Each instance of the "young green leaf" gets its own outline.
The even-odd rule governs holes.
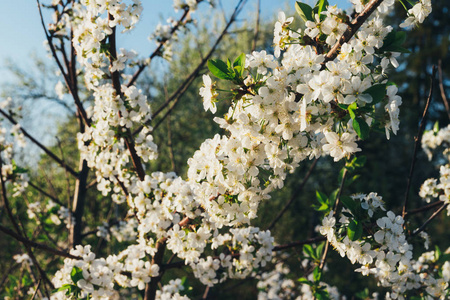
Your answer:
[[[313,9],[308,5],[297,1],[295,5],[296,10],[297,12],[304,22],[309,21],[314,21],[313,13]]]
[[[363,140],[367,139],[369,135],[369,127],[366,122],[362,119],[358,117],[354,119],[352,124],[355,131],[359,137]]]
[[[314,8],[314,12],[320,15],[320,19],[323,20],[327,17],[325,15],[321,15],[321,12],[325,10],[328,5],[329,7],[329,4],[327,0],[318,0],[318,1]]]
[[[373,102],[369,103],[373,105],[378,103],[383,100],[386,95],[386,84],[376,84],[372,86],[365,91],[364,90],[364,94],[368,94],[372,96],[372,101]]]
[[[320,204],[324,204],[328,203],[328,197],[323,193],[319,191],[316,191],[316,197],[318,201]]]
[[[393,52],[410,53],[410,51],[402,46],[406,40],[406,32],[402,31],[398,31],[392,30],[385,38],[383,42],[383,46],[379,49],[382,52]]]
[[[313,276],[314,282],[319,282],[321,278],[321,273],[322,273],[320,268],[318,267],[316,267],[313,272]]]
[[[347,234],[350,240],[354,241],[359,239],[362,235],[363,229],[361,222],[359,222],[356,220],[352,219],[349,224],[347,228]]]
[[[79,268],[75,266],[72,269],[70,276],[71,276],[72,281],[76,284],[79,280],[83,279],[83,277],[82,270]]]
[[[234,76],[230,74],[228,67],[226,63],[220,60],[216,60],[210,59],[212,60],[208,60],[208,67],[211,73],[216,77],[220,79],[231,80],[235,77]]]

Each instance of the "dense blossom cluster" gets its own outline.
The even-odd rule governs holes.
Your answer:
[[[288,267],[281,262],[276,264],[274,269],[269,272],[264,272],[256,277],[258,279],[257,288],[259,289],[258,300],[277,300],[288,299],[305,300],[314,299],[314,293],[310,284],[303,283],[299,284],[292,279],[289,275],[291,271]],[[319,285],[326,288],[329,299],[335,300],[342,299],[340,294],[336,287],[330,286],[324,282],[320,282]],[[313,274],[309,274],[307,279],[311,282],[313,281]],[[302,261],[302,265],[307,266],[310,262],[307,260]]]
[[[427,154],[429,159],[431,160],[433,156],[433,151],[438,148],[442,148],[442,153],[447,163],[440,165],[439,171],[440,175],[439,179],[434,178],[430,178],[425,181],[421,187],[419,194],[428,204],[432,199],[436,199],[443,201],[443,205],[447,205],[447,216],[450,215],[450,208],[447,204],[450,204],[450,163],[449,165],[450,157],[450,153],[449,149],[450,145],[450,126],[448,126],[439,130],[434,130],[425,132],[422,139],[422,147]]]
[[[224,118],[215,118],[216,122],[230,134],[223,136],[217,136],[205,141],[189,161],[188,177],[196,197],[215,222],[225,225],[247,223],[257,216],[257,208],[261,200],[268,198],[271,191],[282,186],[288,172],[292,172],[305,159],[329,155],[337,161],[361,150],[356,143],[360,138],[355,126],[362,127],[374,126],[377,122],[388,131],[397,132],[399,120],[398,115],[401,102],[394,85],[386,86],[385,71],[390,65],[398,66],[391,53],[382,51],[383,41],[393,27],[385,26],[380,16],[375,16],[363,25],[355,37],[343,45],[337,58],[331,61],[325,61],[325,50],[336,42],[336,38],[326,38],[324,44],[314,46],[305,44],[306,37],[312,39],[318,36],[328,37],[332,34],[340,35],[347,27],[342,18],[344,12],[330,5],[320,16],[316,14],[316,22],[307,21],[303,39],[300,39],[301,29],[294,30],[289,27],[292,20],[281,13],[275,27],[276,56],[280,55],[280,49],[286,49],[280,63],[272,56],[263,51],[247,55],[245,66],[250,75],[239,85],[243,96],[235,100]],[[204,86],[200,93],[204,98],[204,107],[214,112],[217,93],[209,77],[204,75]],[[384,106],[387,115],[377,119],[374,113],[377,102]],[[382,88],[383,97],[374,100],[370,87],[375,89]]]
[[[404,221],[402,217],[395,214],[390,210],[383,217],[380,211],[385,211],[381,197],[372,192],[368,195],[360,194],[353,196],[354,200],[360,201],[360,205],[367,213],[368,224],[377,224],[369,231],[375,233],[365,235],[354,241],[350,239],[345,230],[350,224],[351,219],[349,215],[350,211],[344,209],[345,214],[341,214],[338,221],[332,212],[323,219],[322,225],[319,229],[321,234],[325,235],[332,246],[339,252],[342,257],[346,256],[353,264],[357,263],[361,265],[356,271],[366,275],[374,275],[381,286],[390,288],[391,292],[386,297],[396,299],[404,299],[405,294],[410,290],[417,289],[424,287],[430,297],[438,297],[445,300],[448,292],[448,283],[445,279],[440,277],[437,271],[420,267],[420,258],[418,262],[413,259],[413,247],[407,240],[403,227]],[[372,213],[369,212],[372,207]],[[373,217],[377,215],[382,217]]]
[[[70,254],[81,257],[81,260],[66,259],[64,263],[64,267],[57,272],[52,280],[55,287],[62,287],[65,285],[75,285],[79,288],[82,297],[89,295],[94,299],[111,299],[118,298],[118,294],[114,287],[116,284],[122,287],[136,287],[141,290],[145,288],[145,284],[149,282],[151,278],[159,275],[159,266],[153,265],[149,262],[144,262],[143,259],[147,254],[146,249],[138,245],[131,246],[117,255],[111,255],[106,258],[96,258],[95,254],[91,251],[91,246],[81,246],[79,245],[70,251]],[[52,295],[52,299],[67,299],[64,290]],[[73,277],[74,269],[79,275],[75,283]]]
[[[67,27],[73,28],[73,42],[84,76],[86,85],[94,97],[94,105],[87,109],[85,132],[78,134],[78,146],[82,157],[96,173],[98,190],[119,204],[126,202],[129,208],[126,221],[98,226],[97,235],[109,240],[112,233],[119,242],[134,242],[119,253],[98,259],[89,246],[78,245],[69,253],[82,259],[67,259],[52,281],[58,291],[51,299],[66,299],[66,290],[96,299],[119,299],[118,287],[143,289],[155,277],[159,277],[161,265],[149,261],[158,251],[158,245],[164,243],[165,247],[192,269],[193,273],[204,285],[212,286],[231,278],[245,278],[271,261],[274,240],[270,233],[249,225],[257,217],[259,202],[269,198],[272,191],[283,187],[287,174],[294,171],[304,160],[330,155],[337,162],[361,150],[356,142],[366,137],[371,127],[385,128],[387,137],[399,130],[399,108],[402,103],[397,87],[388,81],[386,73],[390,67],[398,68],[397,51],[383,49],[386,39],[395,38],[392,27],[384,24],[381,16],[393,5],[394,1],[384,1],[375,13],[348,42],[343,44],[336,58],[328,59],[326,55],[348,27],[353,18],[334,6],[329,6],[305,19],[305,29],[292,29],[293,19],[280,12],[274,31],[275,54],[271,55],[264,51],[248,53],[235,73],[236,94],[225,116],[214,119],[226,133],[206,140],[189,160],[187,178],[183,179],[175,174],[159,172],[138,176],[132,151],[141,163],[157,158],[157,148],[147,124],[151,117],[151,110],[145,94],[135,86],[121,83],[120,73],[128,67],[138,64],[136,52],[123,49],[115,53],[115,31],[121,26],[124,32],[131,30],[138,22],[142,8],[140,0],[124,1],[83,0],[72,5],[71,13],[56,10],[51,30],[59,35],[67,34]],[[393,289],[389,297],[401,299],[406,291],[424,286],[429,295],[443,297],[446,292],[450,266],[446,263],[442,268],[442,277],[428,266],[433,259],[427,254],[417,261],[412,259],[412,246],[407,242],[403,227],[403,219],[390,211],[377,218],[386,209],[380,196],[372,194],[353,196],[374,225],[374,233],[352,241],[343,231],[350,226],[349,210],[337,220],[333,213],[324,218],[320,231],[340,253],[362,266],[357,270],[365,275],[374,274],[381,285]],[[299,300],[315,297],[309,285],[303,284],[299,290],[291,279],[286,279],[287,268],[278,263],[275,270],[259,276],[260,299],[277,299],[297,295]],[[37,202],[28,205],[29,218],[36,218],[45,212],[53,223],[74,224],[69,210],[50,201],[44,208]],[[210,76],[204,74],[200,92],[205,110],[216,113],[219,94]],[[171,281],[156,292],[156,299],[188,299],[182,294],[184,287],[180,279]],[[430,1],[422,0],[409,11],[408,24],[421,23],[431,10]],[[159,26],[153,37],[161,46],[171,38],[174,30],[184,24],[170,20],[169,25]],[[9,146],[3,146],[3,175],[5,179],[15,174]],[[195,11],[199,0],[175,0],[174,8]],[[445,168],[438,185],[427,184],[433,192],[441,188],[446,196],[449,167]],[[17,176],[24,176],[15,188],[19,194],[26,185],[26,177],[16,170]],[[367,1],[353,0],[357,14],[362,11]],[[324,284],[332,297],[339,297],[338,291]],[[19,127],[15,126],[11,131],[22,141]],[[64,93],[60,84],[57,88],[59,94]],[[141,128],[134,136],[131,130]]]

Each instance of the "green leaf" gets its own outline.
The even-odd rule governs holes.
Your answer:
[[[435,249],[435,260],[438,261],[442,254],[442,252],[438,246],[436,244]]]
[[[354,241],[359,239],[362,235],[363,231],[363,227],[361,223],[356,220],[352,219],[349,224],[347,228],[347,234],[350,240]]]
[[[304,22],[309,21],[314,21],[313,13],[313,9],[308,5],[297,1],[295,5],[296,10],[297,12]]]
[[[328,197],[323,193],[319,191],[316,191],[316,197],[319,203],[322,204],[327,204],[328,202]]]
[[[436,133],[439,131],[439,121],[436,121],[433,127],[433,132]]]
[[[320,206],[316,206],[315,210],[318,211],[328,211],[330,207],[328,206],[330,205],[323,203],[325,204],[323,204]]]
[[[312,286],[313,284],[312,282],[307,279],[303,277],[302,277],[297,280],[297,281],[303,284],[306,284]]]
[[[369,298],[370,294],[369,295],[369,290],[370,289],[366,288],[364,290],[359,292],[355,294],[356,297],[361,299],[365,299]]]
[[[357,207],[358,205],[355,200],[348,196],[341,196],[341,198],[340,199],[344,206],[345,207],[351,211],[354,216],[355,216]]]
[[[367,160],[367,157],[363,155],[362,156],[356,157],[355,158],[352,162],[355,167],[360,168],[364,167],[365,164]]]
[[[306,244],[306,245],[303,246],[303,252],[308,256],[312,258],[314,258],[315,254],[313,249],[311,245]]]
[[[392,30],[385,38],[383,42],[383,46],[379,49],[382,52],[393,52],[410,53],[410,51],[402,46],[406,40],[406,32],[404,31],[398,31]]]
[[[365,91],[364,90],[364,94],[368,94],[372,96],[372,100],[371,104],[373,105],[383,100],[386,95],[386,84],[376,84],[372,86]]]
[[[315,250],[316,254],[316,257],[320,258],[322,256],[324,245],[325,247],[325,243],[320,243]]]
[[[62,285],[62,286],[58,288],[53,290],[52,293],[56,293],[62,291],[70,289],[72,289],[73,285],[69,284],[66,284]]]
[[[82,270],[79,268],[75,266],[72,269],[71,273],[71,277],[72,281],[76,284],[79,280],[83,279],[83,277]]]
[[[324,20],[326,16],[325,15],[321,15],[321,12],[325,10],[328,5],[329,7],[329,4],[327,0],[318,0],[318,1],[314,8],[314,12],[320,15],[320,19],[323,20]]]
[[[321,271],[319,267],[316,267],[313,272],[313,276],[314,282],[319,282],[321,278]]]
[[[208,60],[208,67],[211,73],[216,77],[220,79],[231,80],[235,77],[234,76],[230,74],[229,69],[226,63],[220,60],[216,60],[210,59],[212,60]]]
[[[237,57],[233,63],[233,67],[239,66],[243,67],[245,64],[245,57],[246,59],[245,53],[243,53]]]
[[[349,107],[348,110],[349,114],[352,120],[353,118],[353,121],[356,117],[356,116],[353,110]]]
[[[353,120],[353,127],[358,136],[363,140],[367,139],[369,135],[369,127],[366,122],[362,119],[358,117],[354,119]]]

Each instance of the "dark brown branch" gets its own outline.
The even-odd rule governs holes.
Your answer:
[[[42,244],[31,241],[28,239],[1,225],[0,226],[0,231],[12,237],[18,241],[23,243],[33,248],[39,249],[58,256],[79,260],[83,258],[76,256],[72,255],[66,252],[61,251]]]
[[[281,217],[282,217],[289,207],[298,196],[303,189],[305,185],[312,173],[317,163],[320,158],[316,158],[310,167],[307,173],[304,177],[301,183],[298,187],[294,192],[290,199],[276,217],[270,224],[267,228],[266,230],[271,230]]]
[[[439,83],[440,92],[442,100],[446,109],[449,120],[450,120],[450,109],[447,97],[446,96],[446,95],[443,83],[442,66],[442,60],[439,60],[438,65]]]
[[[261,5],[261,0],[257,0],[257,8],[256,23],[254,31],[254,37],[252,43],[251,52],[255,51],[259,34],[260,19]]]
[[[64,69],[58,56],[56,52],[56,49],[54,45],[52,40],[53,36],[48,33],[45,24],[40,3],[40,1],[36,0],[38,8],[42,26],[51,51],[52,55],[56,62],[58,67],[62,74],[66,84],[74,100],[76,106],[81,115],[82,118],[86,125],[91,126],[91,120],[87,116],[87,114],[80,99],[79,98],[78,93],[74,85],[76,83],[75,78],[72,83],[71,79]],[[73,59],[75,55],[72,48],[71,53]],[[72,67],[75,68],[75,63],[76,62],[72,61]],[[75,76],[76,79],[76,73]]]
[[[152,115],[152,119],[153,119],[172,102],[178,100],[186,91],[192,83],[195,80],[202,69],[212,55],[232,24],[236,19],[237,15],[241,12],[242,8],[248,0],[241,0],[237,5],[229,21],[206,56],[202,60],[200,63],[171,96],[171,97],[164,102]],[[141,126],[133,132],[134,136],[144,128]],[[150,121],[145,125],[149,125],[151,121]]]
[[[448,203],[447,203],[445,204],[444,204],[438,209],[418,228],[410,235],[413,236],[414,236],[423,231],[428,224],[436,217],[438,216],[440,212],[444,210],[448,205]]]
[[[430,91],[428,96],[421,120],[419,126],[418,132],[416,138],[415,136],[415,141],[412,159],[410,170],[407,180],[407,184],[402,212],[402,217],[405,219],[407,212],[407,208],[410,188],[413,175],[418,151],[421,146],[421,141],[426,121],[426,119],[433,93],[434,88],[434,84],[436,72],[436,66],[433,66]]]
[[[166,42],[170,40],[170,39],[178,29],[179,28],[181,24],[185,23],[185,21],[189,15],[190,12],[189,7],[186,7],[182,15],[175,26],[171,29],[170,34],[170,38],[164,40],[160,42],[158,46],[154,51],[149,57],[150,61],[155,57],[159,55],[160,55],[162,49]],[[147,66],[149,64],[141,64],[133,75],[129,82],[127,83],[127,87],[129,87],[134,84],[134,83],[142,72]],[[196,0],[198,4],[204,0]]]
[[[362,12],[356,16],[346,30],[342,35],[338,41],[327,54],[323,63],[321,63],[325,66],[326,62],[334,60],[337,56],[343,44],[347,43],[356,33],[361,26],[383,1],[384,0],[372,0],[367,4]]]
[[[273,249],[273,251],[279,251],[295,247],[302,246],[307,244],[311,244],[318,243],[324,241],[326,241],[326,237],[324,237],[320,236],[320,237],[311,238],[306,240],[299,241],[281,245],[275,246]]]
[[[318,236],[320,237],[316,237],[304,240],[289,243],[275,246],[272,251],[277,252],[277,251],[281,251],[292,248],[302,246],[308,244],[312,244],[319,243],[325,241],[326,241],[326,237]],[[184,261],[179,261],[172,263],[167,263],[161,267],[165,270],[174,268],[178,268],[182,267],[186,265]],[[234,258],[240,257],[239,253],[235,253],[230,255]],[[218,259],[221,257],[217,256],[212,259]]]
[[[36,185],[30,181],[28,183],[29,187],[30,186],[45,196],[49,198],[53,201],[60,205],[60,206],[64,206],[60,200],[46,192]]]
[[[346,169],[344,169],[344,173],[343,174],[342,179],[336,199],[334,206],[333,211],[335,214],[338,210],[338,209],[340,202],[341,195],[343,191],[344,186],[347,174],[348,174],[348,170]],[[329,242],[327,241],[325,245],[324,253],[323,254],[319,265],[319,269],[322,270],[323,270],[327,256],[329,248]]]
[[[51,158],[56,162],[63,168],[76,177],[78,176],[78,173],[74,171],[71,167],[67,165],[65,161],[61,159],[41,143],[38,141],[32,136],[24,129],[20,127],[21,132],[32,142],[41,149]],[[15,125],[19,124],[14,120],[14,118],[8,114],[2,109],[0,109],[0,114],[1,114],[6,118],[13,124]]]
[[[422,212],[427,211],[431,209],[439,206],[443,204],[443,201],[437,201],[433,203],[432,203],[416,209],[408,211],[406,214],[408,216]]]
[[[132,136],[130,129],[127,128],[126,131],[125,142],[126,146],[130,153],[131,158],[133,165],[140,180],[143,181],[145,176],[145,172],[140,158],[137,154]],[[110,66],[113,67],[113,62],[117,59],[116,40],[116,27],[112,27],[112,33],[109,37],[110,47]],[[123,94],[121,88],[120,78],[120,74],[117,70],[111,73],[112,83],[117,95],[123,98]],[[113,16],[109,13],[109,19],[113,21]],[[119,111],[119,117],[121,114]]]
[[[144,300],[155,300],[156,295],[156,291],[158,287],[158,284],[160,281],[165,270],[161,270],[159,275],[156,277],[152,277],[150,282],[146,285],[145,294]],[[152,261],[152,265],[156,265],[161,266],[166,246],[166,242],[167,238],[162,238],[157,242],[156,247],[156,253],[153,257]]]

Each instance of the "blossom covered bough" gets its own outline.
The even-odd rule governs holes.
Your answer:
[[[77,97],[75,61],[68,62],[65,74],[66,86],[76,101],[81,128],[77,138],[83,166],[77,177],[94,169],[98,190],[117,204],[127,204],[127,217],[114,224],[104,224],[98,227],[97,235],[108,240],[112,233],[119,241],[127,241],[129,246],[106,257],[97,257],[91,245],[78,245],[76,236],[64,264],[46,284],[55,288],[55,292],[46,296],[52,299],[82,298],[97,299],[116,299],[129,296],[132,290],[144,290],[144,299],[188,299],[181,279],[173,279],[163,286],[159,286],[165,271],[179,264],[171,262],[176,257],[205,286],[211,287],[230,278],[241,279],[255,276],[259,281],[260,299],[339,297],[338,290],[320,281],[329,244],[352,262],[360,265],[355,271],[374,276],[380,285],[391,289],[388,297],[401,299],[418,290],[428,297],[445,297],[448,293],[449,265],[438,252],[425,253],[416,261],[404,230],[404,219],[391,211],[385,212],[383,200],[377,194],[345,196],[339,192],[334,208],[330,199],[321,199],[325,214],[319,232],[327,238],[326,247],[306,248],[315,272],[301,279],[302,289],[283,277],[289,271],[279,263],[273,271],[263,272],[264,266],[272,264],[277,247],[270,232],[250,225],[257,216],[260,203],[269,199],[274,190],[282,188],[288,173],[293,173],[304,161],[328,155],[336,161],[346,159],[348,169],[360,163],[353,155],[364,150],[357,143],[368,138],[371,129],[383,129],[387,138],[399,131],[399,108],[402,103],[396,85],[388,80],[387,69],[400,66],[395,58],[404,50],[405,33],[383,23],[383,17],[394,4],[393,0],[352,1],[356,15],[351,15],[324,0],[319,0],[314,8],[297,1],[296,7],[302,27],[294,28],[294,19],[280,12],[274,30],[274,55],[262,51],[240,56],[233,61],[210,60],[207,65],[213,75],[234,85],[230,107],[225,115],[213,119],[226,133],[204,141],[188,162],[187,178],[183,178],[174,173],[148,172],[144,163],[157,159],[158,153],[150,124],[152,113],[147,97],[135,84],[136,78],[156,55],[170,57],[170,42],[177,29],[186,25],[185,16],[197,8],[198,1],[174,1],[175,9],[184,11],[182,19],[158,28],[152,37],[158,44],[158,49],[149,59],[139,60],[135,52],[116,48],[116,33],[130,31],[136,26],[143,8],[139,0],[83,1],[54,1],[50,7],[55,11],[54,23],[47,29],[50,49],[61,67],[51,38],[69,35],[77,62],[84,76],[85,86],[94,99],[93,105],[85,109]],[[71,230],[82,223],[75,205],[72,211],[60,203],[41,204],[36,202],[28,205],[28,217],[39,222],[43,217],[56,224],[65,223]],[[14,197],[19,197],[28,183],[27,174],[12,161],[13,145],[2,138],[2,180],[14,183]],[[438,197],[448,206],[448,165],[442,171],[440,182],[428,180],[420,192],[425,198]],[[203,75],[204,86],[200,90],[204,108],[215,114],[221,93],[210,75]],[[431,1],[421,0],[410,9],[402,27],[420,24],[431,11]],[[24,140],[16,125],[12,130],[18,141]],[[169,251],[173,255],[168,262],[164,258]],[[431,263],[440,268],[428,271]],[[338,209],[339,200],[343,203],[345,209]]]

